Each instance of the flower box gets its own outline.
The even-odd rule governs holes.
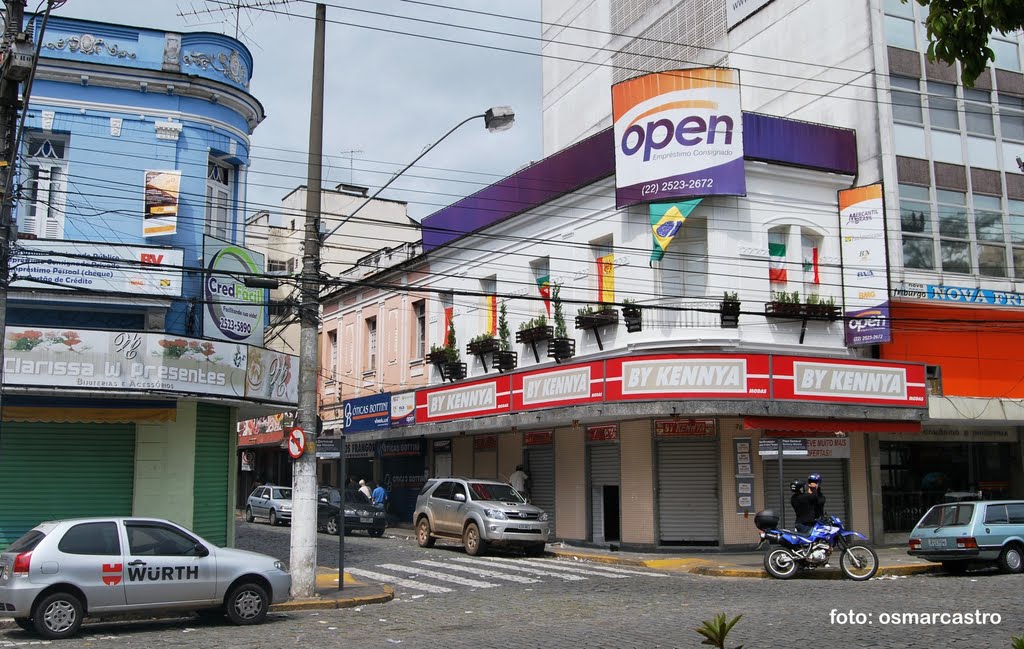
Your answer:
[[[537,341],[541,341],[550,339],[554,337],[554,330],[552,326],[543,326],[520,330],[516,332],[516,343],[529,343]]]
[[[774,317],[800,319],[803,317],[803,304],[794,302],[769,302],[765,304],[765,315],[769,317]]]
[[[722,328],[738,328],[738,321],[740,313],[740,302],[736,301],[724,301],[720,303],[720,319]]]
[[[467,374],[467,364],[460,362],[445,362],[441,367],[442,378],[445,380],[452,381],[464,379]]]
[[[478,356],[496,352],[499,348],[499,340],[492,338],[475,341],[471,341],[467,346],[467,353]]]
[[[618,311],[614,309],[609,309],[575,316],[575,325],[576,329],[591,329],[602,326],[614,325],[618,323]]]
[[[559,362],[575,356],[575,340],[571,338],[551,338],[548,343],[548,356]]]
[[[500,372],[512,371],[517,368],[518,356],[517,352],[509,351],[495,351],[492,358],[493,367],[497,369]]]

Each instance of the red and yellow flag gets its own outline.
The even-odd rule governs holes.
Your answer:
[[[598,287],[598,301],[602,303],[611,303],[615,302],[614,278],[614,254],[610,253],[602,257],[597,257]]]
[[[496,295],[487,295],[485,298],[485,308],[487,316],[487,323],[486,332],[495,335],[497,334],[498,308]]]

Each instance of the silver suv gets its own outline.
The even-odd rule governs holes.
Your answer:
[[[531,504],[509,484],[491,480],[452,478],[435,478],[428,481],[418,496],[413,521],[416,527],[417,541],[420,547],[432,547],[436,538],[450,538],[461,539],[467,553],[475,556],[484,553],[489,545],[522,546],[530,557],[543,555],[549,531],[548,516],[544,511]]]

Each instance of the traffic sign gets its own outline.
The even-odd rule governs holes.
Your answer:
[[[288,450],[289,454],[292,459],[297,459],[303,455],[306,443],[306,437],[304,431],[300,428],[296,427],[291,430],[288,437]]]

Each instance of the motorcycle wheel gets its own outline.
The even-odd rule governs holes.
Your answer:
[[[766,553],[764,559],[764,567],[767,573],[774,578],[783,580],[788,579],[794,576],[798,570],[798,565],[796,560],[790,552],[783,548],[776,548]]]
[[[840,558],[840,567],[844,575],[848,578],[855,581],[863,581],[871,579],[877,572],[879,565],[878,556],[874,549],[867,545],[849,545],[843,552]]]

